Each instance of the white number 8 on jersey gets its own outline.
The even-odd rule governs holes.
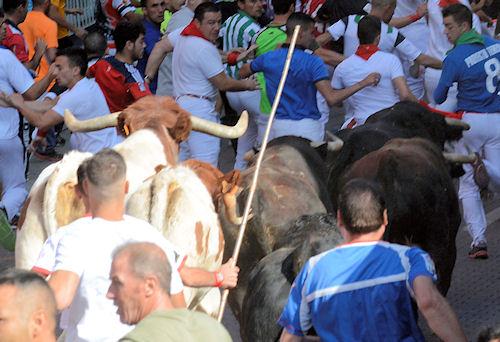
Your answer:
[[[487,75],[486,82],[486,88],[488,92],[493,93],[495,92],[497,87],[496,85],[499,81],[500,75],[500,63],[498,59],[496,58],[492,58],[485,62],[484,65],[485,71]],[[496,76],[496,82],[493,81]],[[500,95],[500,92],[497,94]]]

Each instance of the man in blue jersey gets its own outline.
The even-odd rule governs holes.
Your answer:
[[[473,240],[468,257],[484,259],[488,257],[486,239],[486,217],[480,194],[480,190],[487,188],[489,182],[494,191],[500,187],[500,69],[500,41],[479,34],[472,28],[472,14],[466,6],[458,4],[447,7],[443,11],[443,20],[447,37],[454,47],[448,54],[444,61],[442,74],[438,85],[434,93],[435,102],[441,103],[446,100],[448,90],[454,82],[458,82],[457,108],[463,115],[462,120],[470,124],[471,129],[464,134],[457,147],[458,151],[464,153],[471,151],[475,152],[478,156],[476,163],[464,166],[465,175],[460,178],[459,196],[463,206],[464,217]]]
[[[425,341],[418,326],[412,304],[412,298],[416,301],[420,311],[438,337],[445,341],[467,341],[452,309],[435,287],[434,282],[437,278],[431,257],[419,248],[400,245],[381,241],[388,221],[384,198],[378,185],[363,179],[354,179],[346,184],[339,197],[339,207],[337,215],[337,222],[346,243],[309,259],[295,280],[292,286],[288,301],[278,322],[284,329],[280,341],[302,341],[309,330],[313,327],[322,341]]]
[[[290,135],[302,137],[314,141],[322,141],[324,134],[324,124],[320,122],[321,114],[317,105],[317,91],[326,99],[328,105],[332,106],[350,96],[363,88],[376,85],[380,79],[380,73],[372,73],[357,83],[343,89],[332,89],[329,83],[329,76],[325,64],[320,58],[305,51],[314,43],[314,20],[308,15],[301,13],[293,13],[288,19],[286,25],[287,40],[279,49],[265,53],[248,64],[243,65],[240,69],[240,78],[245,78],[257,72],[263,72],[265,80],[266,91],[270,101],[274,100],[278,88],[292,36],[296,25],[300,25],[300,30],[282,95],[276,113],[276,119],[273,123],[269,140],[283,136]]]

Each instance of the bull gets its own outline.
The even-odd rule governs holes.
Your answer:
[[[338,180],[339,189],[350,180],[356,178],[363,178],[378,182],[384,191],[389,220],[384,239],[391,242],[409,245],[417,245],[429,253],[434,260],[439,280],[438,287],[442,293],[446,294],[449,288],[456,257],[455,239],[461,220],[458,201],[458,197],[444,158],[439,148],[429,140],[420,138],[393,139],[379,149],[366,155],[355,162]]]
[[[277,240],[287,232],[294,221],[301,216],[330,212],[332,208],[325,182],[327,173],[325,164],[308,140],[302,138],[286,136],[271,140],[261,165],[260,175],[252,205],[253,217],[248,223],[238,262],[240,268],[239,279],[237,288],[231,291],[228,300],[231,307],[237,318],[241,318],[240,314],[244,296],[248,286],[248,275],[251,269],[265,256],[274,251]],[[248,168],[241,172],[241,177],[239,185],[244,190],[236,197],[236,207],[241,213],[245,205],[252,178],[255,171],[255,155]],[[233,250],[238,232],[238,226],[228,221],[223,207],[220,214],[224,234],[229,250]]]
[[[119,114],[113,114],[84,122],[77,121],[70,113],[66,113],[66,122],[71,131],[88,131],[116,125],[122,134],[129,137],[113,148],[124,157],[127,167],[127,179],[129,183],[129,193],[127,197],[127,212],[149,221],[175,243],[179,244],[182,252],[189,256],[189,265],[214,270],[221,266],[224,243],[219,222],[215,212],[212,195],[194,171],[177,165],[178,143],[186,139],[191,129],[232,137],[243,134],[246,128],[245,118],[235,127],[226,132],[224,127],[192,117],[169,98],[146,97],[140,100]],[[73,190],[76,184],[76,171],[81,162],[91,154],[72,151],[58,163],[51,165],[42,172],[32,188],[21,215],[16,243],[16,267],[30,269],[36,260],[44,242],[59,227],[68,224],[84,215],[84,206]],[[186,289],[187,304],[194,309],[203,297],[212,298],[215,295],[207,295],[207,289]],[[178,215],[176,220],[166,218],[173,212],[181,213],[184,209],[192,215]],[[202,308],[214,315],[219,305],[211,305]],[[216,191],[220,188],[216,183],[212,188]],[[195,241],[199,240],[203,243],[192,244],[190,240]],[[226,187],[231,191],[231,185],[226,182]],[[146,207],[145,203],[151,204],[151,208]],[[156,212],[161,207],[164,211]],[[152,214],[157,215],[153,221]],[[216,181],[224,180],[219,177]]]
[[[264,257],[251,271],[248,278],[248,287],[253,290],[247,292],[244,298],[241,316],[240,332],[243,340],[248,341],[272,342],[278,341],[282,328],[276,323],[286,303],[291,286],[295,278],[309,258],[333,248],[343,241],[336,223],[335,216],[331,214],[316,214],[309,216],[303,216],[291,224],[289,231],[282,235],[274,247],[275,251]]]

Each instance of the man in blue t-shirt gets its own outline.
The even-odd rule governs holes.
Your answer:
[[[388,221],[383,197],[380,188],[372,182],[362,179],[354,179],[347,183],[342,190],[338,202],[337,222],[346,243],[309,259],[295,280],[290,292],[288,301],[278,322],[284,329],[280,341],[301,341],[312,327],[322,341],[425,341],[418,326],[412,304],[412,298],[416,301],[420,311],[438,337],[445,341],[467,341],[452,309],[433,284],[437,278],[431,257],[419,248],[400,245],[381,241]]]
[[[314,43],[314,20],[308,15],[301,13],[294,13],[288,18],[286,26],[287,40],[279,49],[268,52],[258,57],[252,62],[243,66],[240,70],[240,77],[245,78],[254,73],[263,72],[265,77],[266,91],[271,102],[275,98],[288,52],[289,45],[296,25],[300,25],[301,29],[298,36],[296,48],[293,54],[288,75],[284,87],[280,103],[276,112],[276,118],[271,131],[270,139],[288,135],[294,135],[314,141],[322,140],[323,132],[323,126],[319,121],[321,114],[318,109],[316,96],[317,90],[323,95],[330,106],[343,100],[367,86],[376,85],[381,77],[378,73],[372,73],[360,82],[348,88],[337,90],[331,88],[328,78],[328,72],[323,62],[319,57],[305,51]]]
[[[155,94],[157,85],[157,75],[152,80],[145,76],[145,71],[148,59],[156,43],[160,40],[162,35],[159,27],[164,19],[164,14],[166,7],[165,0],[141,0],[141,5],[143,9],[144,16],[143,23],[145,30],[144,42],[146,44],[143,57],[137,62],[137,68],[145,79],[145,81],[149,83],[149,87],[152,93]]]
[[[500,41],[486,36],[482,36],[472,29],[472,13],[465,5],[458,4],[447,7],[443,11],[443,20],[447,37],[454,47],[448,54],[444,61],[442,75],[433,96],[438,104],[446,100],[448,90],[454,82],[458,82],[457,109],[463,113],[462,120],[466,122],[471,126],[470,130],[465,132],[457,147],[458,153],[467,153],[474,152],[479,156],[473,165],[464,165],[465,174],[460,178],[459,194],[463,207],[464,217],[473,240],[469,254],[469,258],[487,258],[486,230],[487,224],[486,217],[480,194],[480,190],[487,188],[490,182],[494,191],[500,188]]]

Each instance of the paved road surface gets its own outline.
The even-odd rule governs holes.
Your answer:
[[[488,221],[488,234],[490,258],[486,260],[468,260],[467,253],[470,241],[467,232],[463,226],[458,233],[457,240],[458,255],[451,287],[448,295],[448,299],[460,319],[469,340],[475,340],[480,329],[485,326],[500,324],[500,274],[499,270],[500,260],[500,198],[495,198],[487,201],[486,205]],[[238,324],[229,310],[227,310],[223,322],[230,332],[235,341],[240,341]],[[230,171],[234,158],[234,154],[229,146],[229,142],[225,141],[223,145],[223,159],[221,169]],[[7,252],[0,247],[0,270],[14,266],[14,261],[13,253]],[[30,169],[32,170],[29,176],[29,187],[33,183],[39,173],[48,163],[32,160]],[[430,333],[425,323],[421,322],[427,339],[431,341],[439,340]],[[334,117],[329,127],[338,125],[339,119]]]

